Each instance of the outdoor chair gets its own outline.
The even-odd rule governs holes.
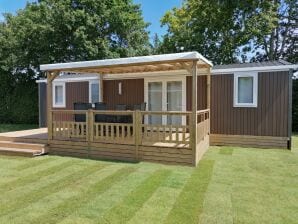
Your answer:
[[[92,109],[92,104],[90,103],[74,103],[74,110],[85,110]],[[75,122],[86,122],[86,115],[84,114],[75,114],[74,119],[75,117]]]
[[[74,103],[74,110],[85,110],[92,109],[92,104],[90,103],[85,103],[77,102],[79,103]],[[74,118],[75,122],[86,122],[86,115],[84,114],[74,114]],[[86,131],[84,127],[83,129],[85,130],[81,130],[81,125],[80,128],[80,134],[85,133]]]
[[[117,123],[128,123],[128,119],[127,117],[129,116],[125,115],[117,115],[116,120]],[[123,104],[118,104],[115,106],[115,110],[118,111],[126,111],[127,109],[127,105]]]
[[[101,114],[96,114],[95,117],[95,122],[100,122],[102,123],[107,122],[107,116],[109,115]],[[102,102],[99,102],[95,103],[95,110],[100,110],[98,111],[103,110],[103,111],[107,110],[107,104]]]

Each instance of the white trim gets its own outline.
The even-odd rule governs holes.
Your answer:
[[[92,92],[91,92],[92,90],[91,85],[94,84],[98,84],[99,86],[99,91],[98,96],[99,102],[101,98],[101,85],[99,81],[100,80],[89,80],[89,103],[92,103]]]
[[[265,71],[263,72],[276,71],[287,71],[291,69],[297,69],[298,67],[297,63],[292,65],[288,65],[270,66],[250,67],[238,68],[218,69],[212,69],[212,72],[211,70],[212,75],[223,74],[230,74],[236,72],[248,72],[252,71],[256,72],[260,72]]]
[[[258,91],[258,73],[256,72],[236,72],[238,73],[234,73],[234,100],[233,106],[236,107],[257,107]],[[238,103],[238,78],[240,77],[252,77],[253,79],[253,103]]]
[[[53,108],[65,108],[66,106],[66,87],[65,82],[55,82],[57,83],[53,83],[52,88],[53,88],[52,91],[53,94],[51,95],[53,96],[52,101]],[[63,100],[62,104],[56,104],[55,100],[56,96],[55,98],[56,94],[55,96],[56,93],[55,88],[57,86],[62,86],[63,88],[63,93],[62,98],[63,96],[62,102]]]
[[[194,51],[195,52],[189,52],[169,54],[157,55],[146,56],[136,57],[123,58],[113,59],[97,60],[91,61],[73,62],[69,63],[47,64],[41,65],[40,68],[41,71],[54,70],[63,70],[78,68],[101,67],[117,65],[125,65],[134,64],[149,63],[166,61],[187,60],[200,60],[206,64],[213,66],[213,64],[199,53]]]
[[[65,77],[61,78],[63,77],[54,79],[53,83],[62,82],[75,82],[88,81],[86,82],[93,80],[99,80],[99,78],[97,77],[75,77],[69,78]],[[36,83],[47,83],[47,79],[42,79],[40,80],[36,80]]]
[[[149,108],[148,95],[148,83],[151,82],[162,82],[162,111],[167,111],[167,101],[166,103],[167,95],[167,87],[166,83],[169,81],[181,81],[182,83],[182,110],[180,111],[186,111],[186,76],[179,76],[181,77],[173,76],[163,76],[165,77],[144,78],[144,99],[148,106],[147,107],[147,112]],[[182,118],[182,124],[184,125],[186,124],[186,120],[184,115]],[[163,116],[162,121],[163,124],[166,124],[166,116]]]

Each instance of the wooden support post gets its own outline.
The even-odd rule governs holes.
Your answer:
[[[51,73],[52,72],[46,72],[47,82],[47,117],[48,135],[48,140],[52,140],[53,138],[53,115],[52,111],[53,97],[52,90],[53,88],[52,83],[55,78],[59,75],[59,72],[55,72]]]
[[[193,61],[192,68],[192,105],[191,124],[191,133],[190,144],[192,149],[193,155],[193,165],[195,166],[197,165],[197,161],[196,157],[197,151],[196,146],[197,148],[197,61]]]

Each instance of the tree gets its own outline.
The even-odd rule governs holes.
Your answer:
[[[252,0],[243,1],[215,0],[185,0],[181,8],[175,8],[165,14],[161,21],[163,25],[168,27],[168,31],[165,37],[161,48],[163,52],[174,52],[197,50],[216,64],[231,63],[241,61],[246,62],[250,60],[256,61],[260,61],[269,59],[272,60],[280,58],[285,58],[292,61],[295,53],[295,43],[297,46],[297,38],[294,34],[296,28],[294,23],[297,22],[297,4],[295,0],[262,0],[258,1]]]
[[[20,122],[31,122],[32,118],[25,120],[19,119],[21,116],[12,118],[14,110],[20,111],[22,109],[27,116],[23,118],[35,116],[35,121],[37,121],[38,106],[37,101],[37,90],[35,82],[36,78],[41,75],[39,69],[40,64],[111,58],[123,57],[149,54],[150,50],[149,36],[146,30],[148,24],[144,22],[139,5],[133,4],[132,0],[63,0],[59,1],[53,0],[39,0],[38,2],[30,3],[23,9],[18,11],[16,15],[6,14],[4,22],[0,22],[0,94],[1,98],[0,109],[0,122],[10,122],[17,120]]]
[[[298,19],[298,2],[295,0],[275,0],[273,1],[269,1],[273,7],[274,11],[270,14],[275,18],[274,22],[274,26],[270,28],[267,32],[263,34],[260,31],[259,35],[255,35],[254,44],[254,51],[256,52],[256,56],[252,60],[277,60],[282,58],[291,62],[296,63],[298,60],[297,46],[298,42],[298,31],[297,27]],[[256,28],[262,29],[262,27],[258,27]],[[250,24],[253,26],[255,24]]]

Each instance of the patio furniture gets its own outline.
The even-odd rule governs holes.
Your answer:
[[[100,114],[96,114],[95,117],[95,122],[103,122],[101,123],[107,122],[107,116],[109,115]],[[99,102],[95,103],[95,110],[103,110],[103,111],[107,110],[107,104],[102,102]]]
[[[133,108],[133,110],[137,110],[144,111],[146,110],[146,104],[144,101],[143,103],[134,105]]]
[[[85,103],[77,102],[79,103],[74,103],[74,110],[85,110],[92,109],[92,104],[90,103]],[[75,122],[86,122],[86,115],[84,114],[74,114],[74,118]],[[86,126],[83,126],[83,131],[82,128],[82,127],[80,124],[79,126],[79,133],[81,134],[86,132]]]
[[[117,116],[116,117],[116,122],[119,123],[128,123],[128,116],[126,115],[119,115]],[[118,104],[115,106],[115,110],[118,111],[126,111],[127,109],[127,105],[125,104]]]
[[[85,103],[77,102],[79,103],[74,103],[74,110],[85,110],[92,109],[92,104],[90,103]],[[86,115],[84,114],[75,114],[74,116],[75,122],[86,122]]]

